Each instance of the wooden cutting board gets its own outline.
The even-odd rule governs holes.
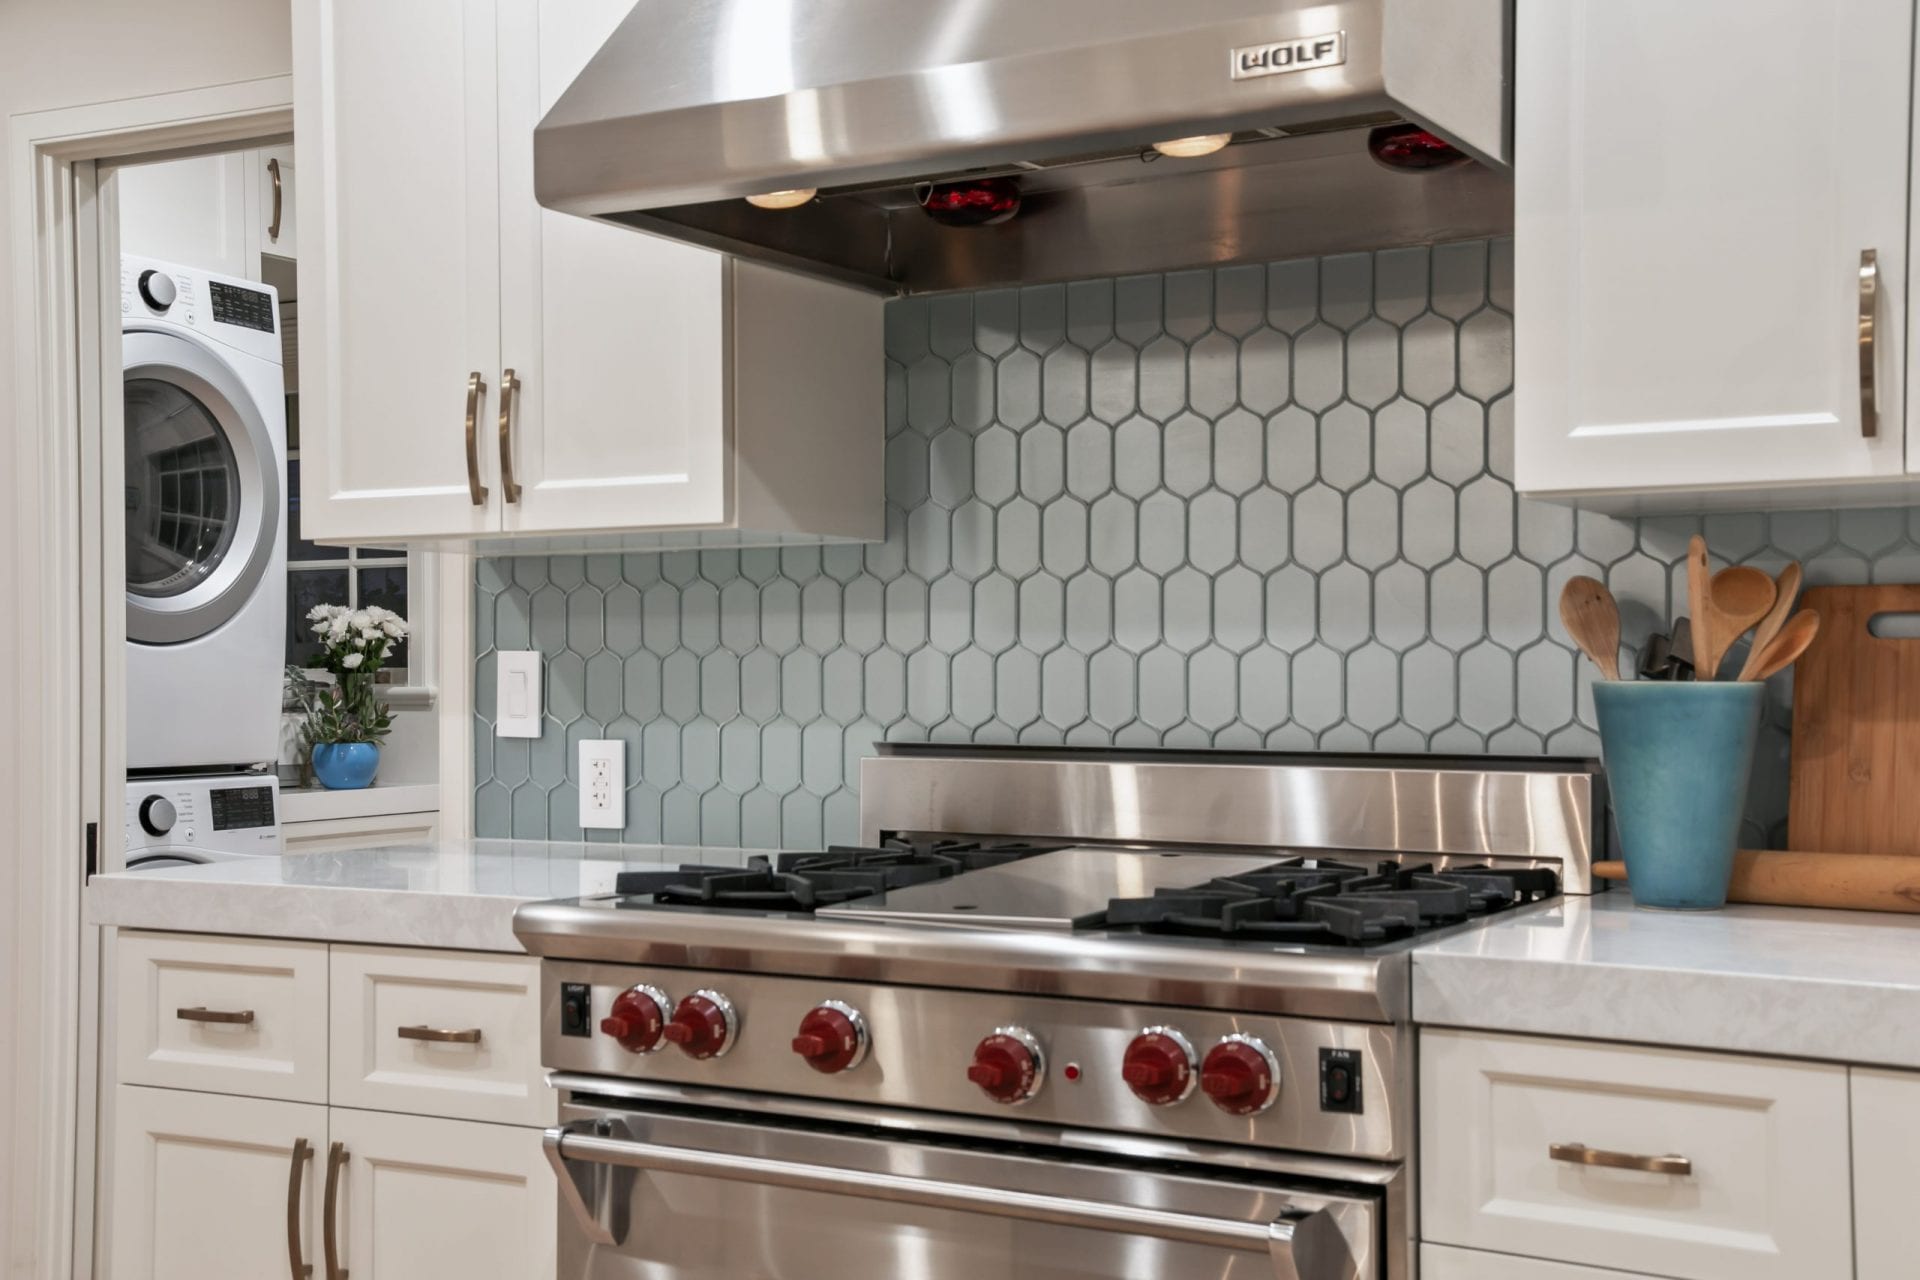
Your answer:
[[[1920,585],[1813,587],[1804,592],[1800,606],[1820,612],[1819,634],[1794,668],[1788,845],[1795,851],[1843,850],[1851,853],[1920,855],[1920,638],[1879,638],[1869,632],[1870,619],[1882,613],[1920,613]]]

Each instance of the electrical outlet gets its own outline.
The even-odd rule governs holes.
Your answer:
[[[582,740],[579,745],[579,825],[583,828],[603,828],[620,829],[625,827],[625,741],[616,740]]]

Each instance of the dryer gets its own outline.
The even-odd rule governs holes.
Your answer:
[[[121,296],[124,359],[128,770],[214,770],[272,763],[278,756],[282,677],[286,648],[286,454],[284,389],[277,298],[270,286],[128,255],[122,259]]]

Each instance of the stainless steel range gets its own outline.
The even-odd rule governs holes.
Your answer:
[[[562,1124],[546,1136],[562,1199],[561,1280],[953,1280],[964,1276],[1398,1280],[1413,1276],[1414,1047],[1409,1012],[1410,950],[1420,938],[1568,892],[1586,892],[1604,808],[1597,769],[1582,762],[892,748],[862,765],[862,848],[773,855],[744,865],[627,873],[613,895],[521,907],[514,930],[543,963],[543,1059],[563,1097]]]

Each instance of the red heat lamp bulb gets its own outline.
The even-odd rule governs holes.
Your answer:
[[[994,225],[1010,220],[1019,211],[1021,198],[1018,184],[1011,178],[993,177],[929,185],[921,195],[921,204],[926,213],[941,225],[955,227],[974,227]]]
[[[1438,136],[1412,123],[1377,127],[1370,132],[1367,145],[1370,155],[1383,166],[1393,170],[1417,172],[1447,168],[1472,161],[1467,154]]]

